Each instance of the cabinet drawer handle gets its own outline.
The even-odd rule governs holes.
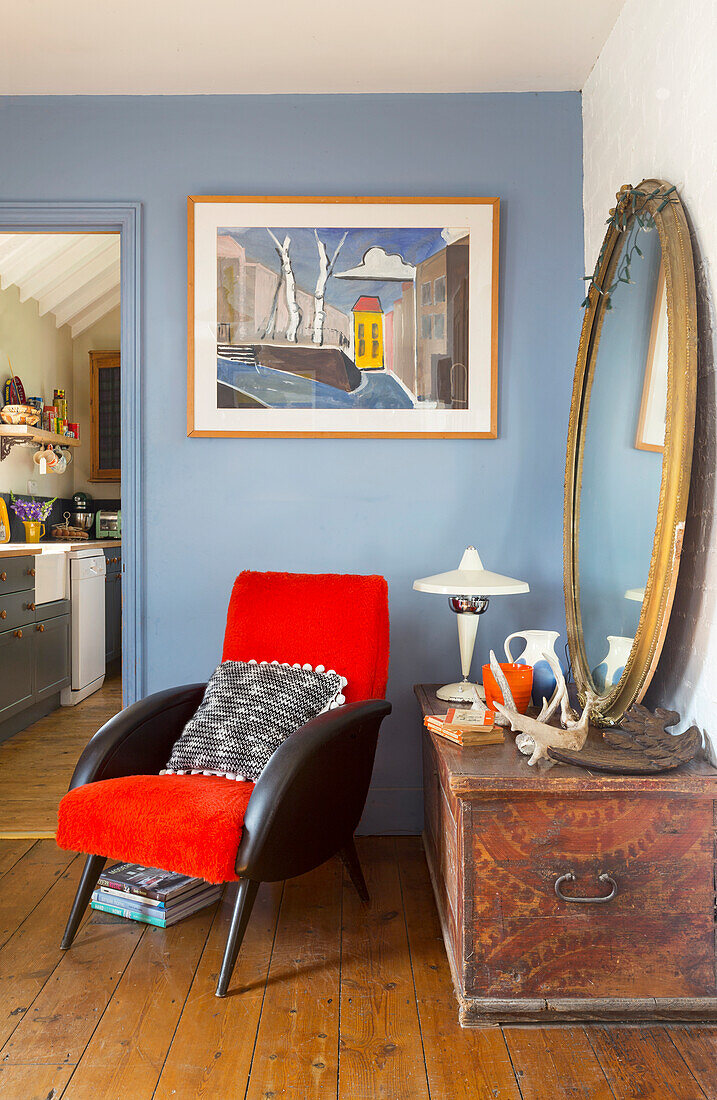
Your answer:
[[[19,630],[14,631],[14,636],[17,638],[22,638],[23,634],[22,629],[17,629]]]
[[[7,579],[7,574],[5,571],[1,572],[0,573],[0,581],[5,582]]]
[[[36,610],[36,606],[34,602],[31,602],[26,605],[26,609],[32,611]]]
[[[7,618],[7,611],[3,609],[0,613],[0,619],[3,620]]]
[[[31,568],[25,571],[27,576],[35,577],[36,573],[36,572],[35,568]]]
[[[36,631],[40,632],[44,632],[45,628],[44,624],[38,624],[36,627]]]
[[[593,896],[589,897],[581,896],[570,896],[566,895],[561,891],[560,887],[563,882],[570,881],[575,881],[576,877],[574,873],[569,872],[557,878],[554,886],[557,897],[564,902],[592,904],[599,904],[611,901],[617,895],[617,883],[608,873],[601,873],[598,877],[598,881],[608,883],[612,886],[609,894],[601,896]]]

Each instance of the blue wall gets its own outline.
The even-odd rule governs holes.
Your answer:
[[[577,92],[497,95],[241,97],[28,97],[0,99],[0,199],[139,200],[144,204],[144,593],[148,691],[208,676],[218,659],[231,580],[241,568],[384,573],[391,592],[392,652],[389,694],[395,713],[384,725],[364,826],[366,831],[419,831],[421,819],[420,725],[412,692],[413,682],[454,679],[458,668],[456,624],[443,599],[412,592],[413,578],[454,567],[467,543],[476,543],[487,566],[530,581],[531,595],[496,599],[480,624],[475,668],[510,631],[528,626],[564,629],[561,560],[561,515],[565,441],[582,294],[581,105]],[[445,440],[232,440],[186,439],[186,195],[219,194],[497,195],[501,198],[499,440]]]

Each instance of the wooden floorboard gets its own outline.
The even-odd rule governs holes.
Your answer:
[[[557,1100],[611,1100],[620,1093],[614,1093],[582,1026],[544,1029],[524,1027],[505,1027],[504,1033],[512,1064],[520,1089],[523,1100],[543,1100],[548,1096]]]
[[[703,1100],[705,1093],[670,1039],[666,1027],[648,1026],[640,1028],[613,1026],[592,1026],[585,1029],[590,1042],[616,1097],[644,1100]]]
[[[442,937],[423,848],[419,837],[397,839],[397,853],[412,968],[431,1097],[449,1097],[453,1100],[521,1100],[505,1040],[500,1027],[463,1029],[458,1022],[458,1007]]]
[[[167,929],[148,927],[132,956],[103,1015],[86,1048],[63,1096],[69,1100],[90,1096],[99,1100],[112,1100],[125,1097],[135,1100],[151,1100],[210,929],[216,906],[212,906]]]
[[[51,839],[35,842],[25,855],[2,877],[0,893],[0,948],[4,945],[74,859],[74,853],[61,851]]]
[[[423,1100],[429,1096],[418,1015],[411,969],[396,852],[396,842],[392,837],[358,841],[359,852],[371,898],[369,905],[362,904],[349,880],[344,885],[341,978],[339,1077],[339,1095],[358,1100],[371,1100],[375,1097],[389,1097],[393,1100]]]
[[[701,1100],[717,1100],[717,1027],[601,1026],[461,1028],[423,854],[416,838],[363,838],[358,845],[372,898],[363,906],[337,860],[286,884],[264,884],[260,889],[227,999],[213,996],[236,889],[228,886],[221,903],[165,931],[94,912],[88,913],[69,952],[60,952],[59,942],[83,862],[45,840],[26,846],[0,841],[0,924],[6,933],[0,944],[0,1099],[5,1100],[316,1100]]]
[[[0,1049],[14,1032],[63,957],[60,947],[61,938],[83,864],[83,857],[77,857],[61,874],[0,951]]]
[[[76,763],[87,742],[104,723],[122,708],[121,677],[116,676],[104,682],[101,689],[74,707],[62,707],[0,744],[0,839],[19,838],[53,838],[55,834],[57,805],[67,790]]]
[[[192,1100],[196,1098],[222,1097],[243,1099],[249,1078],[273,947],[282,891],[281,885],[267,884],[260,887],[227,997],[220,1000],[214,996],[232,909],[235,888],[225,890],[224,898],[212,927],[155,1093],[155,1100]]]
[[[138,943],[148,927],[133,921],[106,920],[103,913],[93,912],[76,937],[71,949],[65,952],[59,963],[19,1025],[0,1052],[0,1063],[61,1065],[78,1063],[118,985],[121,977]]]
[[[266,1097],[295,1096],[307,1100],[336,1100],[339,1038],[339,999],[338,994],[341,947],[341,915],[342,869],[338,860],[333,860],[314,871],[286,883],[272,956],[246,1100],[262,1100]]]
[[[63,1089],[69,1080],[74,1067],[65,1065],[59,1066],[6,1064],[0,1066],[0,1096],[5,1100],[59,1100]]]
[[[711,1100],[717,1100],[717,1027],[674,1026],[667,1029],[668,1036],[676,1047],[705,1094]]]

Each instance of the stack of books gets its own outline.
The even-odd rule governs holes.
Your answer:
[[[168,927],[218,900],[221,892],[221,885],[213,885],[203,880],[140,865],[127,863],[116,863],[104,871],[92,896],[91,905],[93,909],[160,927]]]
[[[476,747],[504,743],[504,734],[500,727],[495,726],[495,713],[484,708],[468,709],[451,708],[445,716],[435,715],[427,715],[424,719],[424,723],[429,730],[463,747]]]

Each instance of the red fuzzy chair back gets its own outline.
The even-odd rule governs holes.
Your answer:
[[[298,574],[244,571],[236,578],[229,605],[222,660],[263,660],[326,666],[347,677],[348,685],[344,693],[348,702],[385,697],[388,670],[389,628],[387,585],[383,577],[374,575]]]

